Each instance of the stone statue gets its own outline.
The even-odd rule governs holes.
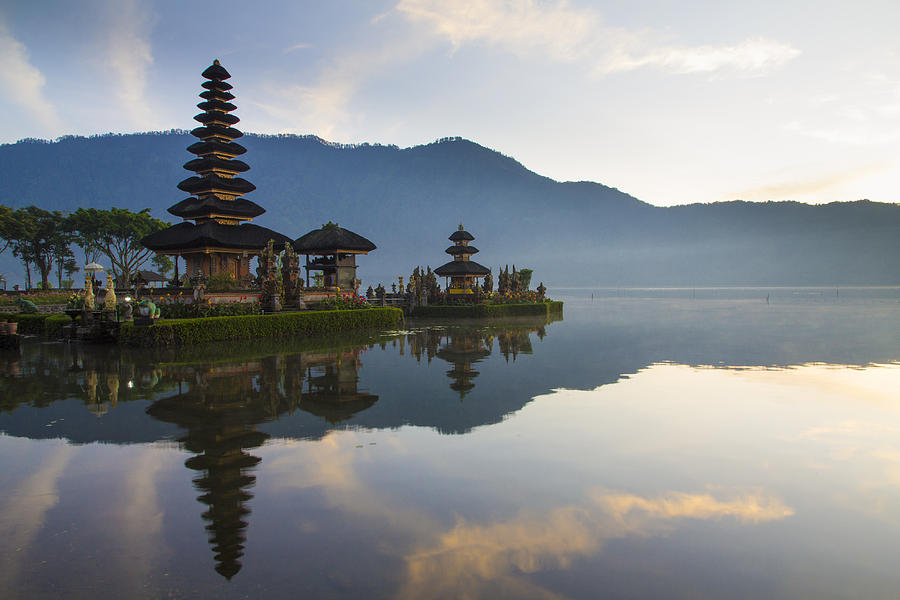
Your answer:
[[[497,290],[500,295],[504,296],[509,293],[509,281],[508,264],[504,270],[500,270],[498,278],[498,285]]]
[[[145,298],[138,303],[138,311],[141,316],[148,317],[151,319],[157,319],[160,317],[161,311],[159,307],[149,299]]]
[[[109,275],[106,280],[104,303],[104,312],[115,312],[117,300],[115,294],[113,278]]]
[[[375,298],[375,291],[371,285],[367,288],[366,295],[365,293],[367,299],[371,299]]]
[[[193,295],[195,302],[199,303],[205,299],[205,293],[206,285],[208,281],[208,277],[206,277],[202,269],[198,269],[197,275],[191,278],[190,282],[193,288]]]
[[[84,311],[93,311],[95,306],[95,300],[93,292],[92,278],[90,274],[86,274],[86,279],[85,283],[83,307]]]
[[[439,290],[437,279],[429,265],[424,280],[426,296],[429,304],[433,304],[438,302]]]
[[[493,278],[490,270],[484,278],[483,284],[482,286],[483,290],[486,294],[490,294],[493,289]]]
[[[37,307],[32,301],[19,297],[15,297],[15,304],[19,313],[23,313],[28,314],[37,313]]]
[[[266,247],[259,256],[259,262],[263,271],[263,279],[261,283],[262,291],[260,301],[263,308],[268,311],[273,312],[281,311],[281,304],[280,293],[278,288],[277,273],[276,254],[274,248],[274,241],[270,239]]]
[[[545,297],[546,288],[543,284],[543,282],[541,282],[537,289],[537,291],[539,299],[543,300]]]
[[[284,304],[287,306],[298,306],[300,302],[299,263],[299,257],[290,244],[285,244],[285,248],[282,257],[282,286],[284,298]]]

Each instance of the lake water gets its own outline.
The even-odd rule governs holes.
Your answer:
[[[900,288],[556,290],[565,304],[565,319],[456,323],[409,321],[403,330],[315,341],[238,343],[158,353],[30,341],[18,353],[0,352],[0,596],[7,598],[329,598],[897,598],[900,584]]]

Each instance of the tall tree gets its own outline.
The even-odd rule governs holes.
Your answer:
[[[114,276],[127,285],[133,275],[155,253],[141,245],[140,240],[149,234],[169,226],[166,222],[153,218],[148,208],[136,213],[126,209],[113,208],[106,210],[80,208],[69,217],[69,226],[77,232],[82,240],[93,240],[100,252],[110,260]]]
[[[8,206],[0,205],[0,254],[6,251],[12,244],[11,236],[13,231],[12,227],[13,221],[14,210]]]
[[[25,265],[27,286],[31,287],[31,275],[30,268],[33,264],[39,271],[41,279],[41,288],[50,288],[49,277],[58,257],[71,255],[68,247],[71,237],[63,228],[64,216],[60,211],[47,211],[34,206],[14,210],[9,219],[9,233],[14,255],[21,259]]]

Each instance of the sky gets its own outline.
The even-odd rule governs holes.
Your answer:
[[[767,1],[618,0],[605,2],[570,0],[279,0],[252,2],[176,0],[0,0],[0,144],[27,138],[193,128],[202,70],[217,57],[229,71],[244,132],[314,134],[332,142],[416,145],[458,135],[511,156],[533,171],[557,180],[588,180],[610,185],[657,206],[730,200],[794,200],[813,203],[862,199],[900,203],[900,2],[890,1]]]

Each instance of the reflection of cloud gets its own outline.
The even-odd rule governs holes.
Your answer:
[[[2,18],[0,18],[0,85],[6,94],[38,120],[43,128],[49,131],[57,131],[61,125],[54,106],[44,97],[43,90],[46,81],[42,73],[30,63],[27,48],[12,36]]]
[[[153,61],[153,57],[149,39],[152,20],[136,0],[117,0],[109,8],[113,21],[109,27],[109,36],[105,54],[106,66],[110,68],[116,77],[115,92],[122,107],[129,112],[136,126],[146,130],[154,129],[155,125],[153,114],[146,100],[147,72]]]
[[[4,540],[0,548],[0,590],[9,590],[21,567],[24,560],[29,557],[28,548],[43,526],[46,513],[59,502],[58,482],[64,471],[74,454],[74,449],[67,445],[60,445],[40,466],[34,473],[9,494],[9,501],[2,509],[3,518],[0,522],[0,539]]]
[[[567,1],[541,2],[534,0],[501,1],[491,0],[461,0],[451,3],[434,0],[401,0],[396,9],[411,21],[426,25],[438,36],[446,39],[456,47],[469,43],[483,43],[498,46],[517,54],[546,56],[561,61],[583,60],[593,65],[599,74],[629,71],[652,66],[674,73],[708,73],[726,70],[747,73],[761,73],[780,66],[798,55],[799,51],[791,46],[762,38],[749,39],[736,44],[717,46],[687,46],[666,43],[649,31],[632,31],[605,25],[599,13],[593,10],[573,7]]]
[[[121,502],[117,502],[116,523],[115,531],[122,537],[122,548],[128,548],[128,556],[122,563],[122,569],[128,573],[124,580],[134,587],[132,597],[138,597],[144,591],[148,576],[156,571],[157,560],[164,551],[164,545],[161,539],[163,512],[159,504],[158,492],[158,478],[162,468],[166,463],[159,454],[165,450],[153,448],[143,449],[127,470],[124,483],[125,495]]]
[[[697,494],[670,492],[653,499],[631,494],[594,490],[587,505],[559,507],[545,516],[523,514],[509,521],[485,525],[472,525],[461,518],[452,530],[439,536],[436,546],[417,551],[408,557],[408,582],[400,597],[410,598],[435,597],[475,597],[484,595],[485,586],[493,586],[531,597],[554,597],[551,593],[516,575],[551,568],[565,568],[575,558],[596,553],[606,540],[635,535],[649,535],[666,531],[675,519],[717,519],[729,517],[744,523],[757,523],[781,519],[793,515],[794,511],[779,499],[758,489],[722,500],[709,493]]]

